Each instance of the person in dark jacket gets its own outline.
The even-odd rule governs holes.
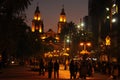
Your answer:
[[[83,61],[82,63],[81,61],[80,70],[80,78],[85,79],[86,79],[86,78],[88,71],[88,66],[87,61]]]
[[[48,62],[48,78],[51,79],[52,77],[53,64],[52,59]]]
[[[40,59],[39,64],[39,75],[44,75],[45,71],[44,73],[45,69],[44,71],[45,68],[43,59]]]
[[[74,78],[75,80],[78,72],[78,62],[75,62],[74,67],[75,72],[74,73]]]
[[[57,78],[55,77],[59,78],[59,62],[56,60],[54,64],[54,78]]]
[[[75,68],[74,61],[72,59],[69,66],[70,74],[70,79],[76,78],[75,77],[75,70],[74,66]]]
[[[93,71],[92,63],[90,62],[88,62],[88,76],[91,76],[89,77],[93,76],[92,72],[93,73],[92,69]]]

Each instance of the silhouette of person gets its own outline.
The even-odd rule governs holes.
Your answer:
[[[74,73],[74,78],[75,80],[78,72],[78,62],[74,62],[76,63],[73,65],[75,65],[74,68],[75,72]]]
[[[48,78],[52,78],[52,76],[53,64],[52,59],[50,59],[50,61],[48,63]]]
[[[45,68],[43,59],[40,59],[39,64],[39,75],[44,75],[44,70]]]
[[[56,60],[54,64],[54,78],[57,78],[55,77],[59,78],[59,62]]]
[[[73,67],[75,67],[73,59],[72,59],[69,66],[70,74],[70,79],[73,79],[75,75],[75,68]]]
[[[80,78],[85,79],[86,79],[86,76],[88,72],[88,66],[87,61],[83,61],[80,66]]]
[[[93,73],[92,69],[93,71],[92,63],[90,61],[88,64],[88,76],[93,76],[92,71]]]

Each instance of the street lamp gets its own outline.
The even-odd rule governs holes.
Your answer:
[[[109,19],[109,29],[110,29],[108,34],[105,39],[106,42],[105,42],[107,50],[108,56],[109,61],[111,57],[111,55],[110,57],[111,53],[110,51],[111,47],[113,47],[114,46],[113,43],[114,42],[112,37],[110,36],[113,35],[112,32],[113,22],[114,24],[117,20],[117,18],[115,18],[115,17],[118,12],[118,6],[117,6],[115,1],[112,1],[110,6],[106,8],[107,13],[110,13],[107,15],[107,19]],[[112,45],[113,46],[111,46],[111,45]]]
[[[84,22],[80,19],[80,23],[77,25],[78,33],[79,31],[80,30],[84,30],[84,26],[85,26]]]
[[[81,41],[80,46],[83,46],[83,51],[82,49],[83,53],[84,54],[88,53],[87,48],[86,50],[87,45],[89,48],[91,45],[91,43],[89,42],[85,43],[87,42],[82,42]]]
[[[108,55],[108,59],[106,60],[110,61],[110,51],[111,39],[108,35],[105,39],[106,42],[105,43],[106,47],[108,52],[107,51]]]

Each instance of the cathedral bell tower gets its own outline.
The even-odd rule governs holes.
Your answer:
[[[44,33],[42,32],[44,32],[43,29],[44,28],[43,21],[41,19],[40,10],[39,12],[39,7],[37,5],[34,15],[34,17],[32,21],[32,32]]]
[[[66,15],[64,9],[64,5],[63,7],[60,14],[58,25],[58,32],[57,30],[58,34],[60,34],[62,29],[66,24]]]

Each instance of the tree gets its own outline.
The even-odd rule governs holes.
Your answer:
[[[9,53],[13,54],[16,53],[18,44],[19,42],[24,44],[26,40],[26,30],[28,27],[24,21],[26,17],[25,16],[23,13],[24,11],[28,6],[29,5],[30,5],[32,0],[11,0],[13,1],[9,0],[0,0],[0,37],[1,35],[0,40],[0,47],[2,47],[1,50],[2,51],[6,50],[7,55],[8,53],[11,54]]]
[[[72,36],[75,32],[76,34],[76,30],[75,25],[72,21],[68,23],[66,24],[68,25],[63,26],[62,30],[61,31],[60,37],[62,40],[63,42],[65,35],[69,35]]]
[[[91,42],[93,44],[94,39],[93,41],[93,36],[91,32],[84,30],[80,30],[79,33],[74,34],[73,36],[74,38],[72,40],[72,44],[73,48],[72,48],[74,53],[76,54],[79,49],[80,51],[80,42]]]

